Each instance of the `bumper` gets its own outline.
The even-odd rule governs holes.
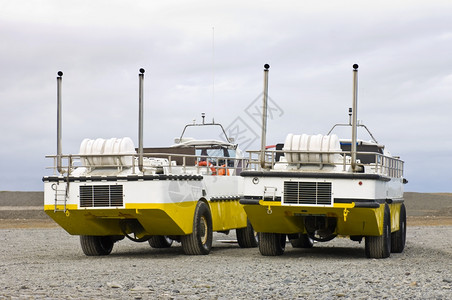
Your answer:
[[[337,222],[335,234],[345,236],[378,236],[382,234],[382,228],[385,204],[376,202],[366,202],[336,203],[332,206],[293,206],[283,205],[278,201],[267,201],[252,199],[242,199],[241,201],[253,227],[258,232],[269,232],[290,234],[295,233],[306,233],[304,222],[305,217],[314,216],[336,218]],[[401,202],[389,204],[391,211],[391,220],[398,220]],[[391,222],[391,231],[398,231],[398,222]]]
[[[44,208],[45,212],[57,223],[70,234],[75,235],[123,235],[121,224],[130,220],[137,220],[144,230],[143,234],[148,235],[182,235],[192,233],[194,211],[196,205],[196,201],[175,204],[126,204],[126,208],[89,209],[91,208],[79,209],[73,205],[68,205],[65,212],[63,207],[56,211],[54,205],[46,205]]]

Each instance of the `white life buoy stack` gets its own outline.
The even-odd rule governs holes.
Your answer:
[[[81,162],[84,167],[106,166],[118,166],[118,165],[131,167],[133,162],[133,155],[136,154],[135,147],[132,139],[128,137],[116,138],[105,139],[101,138],[95,139],[85,139],[81,142],[79,153],[81,156]],[[128,156],[121,156],[126,155]]]
[[[324,135],[320,134],[316,135],[310,135],[304,134],[300,135],[288,134],[285,141],[283,150],[285,151],[285,156],[288,163],[294,163],[317,164],[321,163],[326,164],[332,164],[342,159],[340,154],[323,154],[319,152],[339,152],[341,151],[339,139],[336,134],[330,135]],[[296,151],[298,152],[291,152]]]

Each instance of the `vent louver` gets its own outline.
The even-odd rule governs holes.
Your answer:
[[[80,207],[119,207],[123,206],[123,185],[87,185],[85,186],[80,186]]]
[[[332,200],[332,186],[331,182],[302,182],[284,181],[284,198],[283,202],[286,204],[311,205],[333,205]]]

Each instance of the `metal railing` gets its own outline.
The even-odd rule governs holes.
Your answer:
[[[279,150],[268,150],[264,152],[265,160],[265,167],[261,167],[261,150],[248,151],[248,166],[247,170],[264,170],[273,169],[278,162],[290,164],[298,167],[300,171],[303,171],[302,166],[318,166],[320,171],[326,166],[342,166],[341,171],[345,172],[350,169],[352,164],[351,159],[351,152],[335,151],[328,152],[322,151],[301,151],[295,150],[291,151]],[[357,165],[364,167],[364,172],[384,175],[390,177],[399,178],[403,177],[404,162],[397,158],[386,156],[380,153],[372,152],[357,152],[358,161]],[[300,157],[309,157],[309,159],[301,159],[295,160],[293,159],[289,162],[283,162],[276,158],[283,158],[288,154],[295,154]]]
[[[244,158],[239,158],[216,156],[194,155],[167,153],[150,153],[148,154],[143,154],[144,161],[143,171],[161,170],[166,169],[166,174],[172,174],[177,168],[178,174],[185,174],[190,171],[196,170],[196,174],[208,174],[215,175],[219,174],[226,175],[239,175],[242,170],[248,167],[248,159]],[[139,154],[100,154],[78,155],[48,155],[45,157],[53,159],[53,166],[45,169],[52,169],[55,176],[59,174],[67,176],[71,175],[76,168],[86,168],[89,172],[96,169],[116,169],[118,173],[126,169],[131,169],[132,174],[144,173],[139,170]],[[180,158],[182,164],[177,164],[175,159]],[[199,163],[204,161],[207,163]],[[152,161],[156,162],[153,165]]]

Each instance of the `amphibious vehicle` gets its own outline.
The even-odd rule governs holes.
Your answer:
[[[241,247],[257,247],[257,239],[239,200],[243,195],[243,178],[239,175],[246,163],[238,146],[228,137],[221,124],[206,121],[203,113],[202,123],[188,124],[173,146],[161,148],[143,148],[143,90],[144,70],[140,68],[139,81],[139,147],[136,149],[131,138],[86,139],[81,142],[79,154],[62,154],[61,139],[62,135],[61,126],[61,96],[62,72],[58,72],[57,83],[57,154],[49,157],[54,159],[54,174],[43,178],[45,199],[44,210],[50,217],[70,234],[79,235],[82,249],[85,254],[90,256],[111,254],[114,243],[126,237],[135,242],[148,242],[152,247],[159,248],[170,247],[174,240],[181,242],[183,250],[186,254],[209,254],[212,244],[212,231],[227,233],[231,230],[236,230],[238,242]],[[224,136],[224,140],[214,139],[192,139],[184,136],[187,128],[196,129],[202,127],[217,127]]]
[[[404,163],[399,157],[391,155],[384,145],[377,142],[366,126],[357,122],[357,73],[358,65],[353,65],[353,107],[349,109],[349,124],[339,124],[334,126],[348,126],[351,130],[351,138],[340,139],[330,131],[327,135],[288,134],[283,143],[276,145],[276,151],[265,146],[266,116],[266,96],[268,88],[268,64],[264,69],[265,75],[261,150],[249,151],[250,167],[240,174],[245,180],[244,195],[239,202],[243,205],[253,227],[259,234],[259,249],[262,255],[270,256],[284,254],[287,237],[294,248],[311,248],[315,242],[328,242],[337,236],[345,236],[354,241],[365,241],[365,255],[370,258],[388,258],[391,252],[402,252],[405,246],[406,230],[406,212],[403,196],[403,186],[407,181],[404,177],[403,171]],[[367,130],[372,140],[368,141],[357,138],[358,127]]]

